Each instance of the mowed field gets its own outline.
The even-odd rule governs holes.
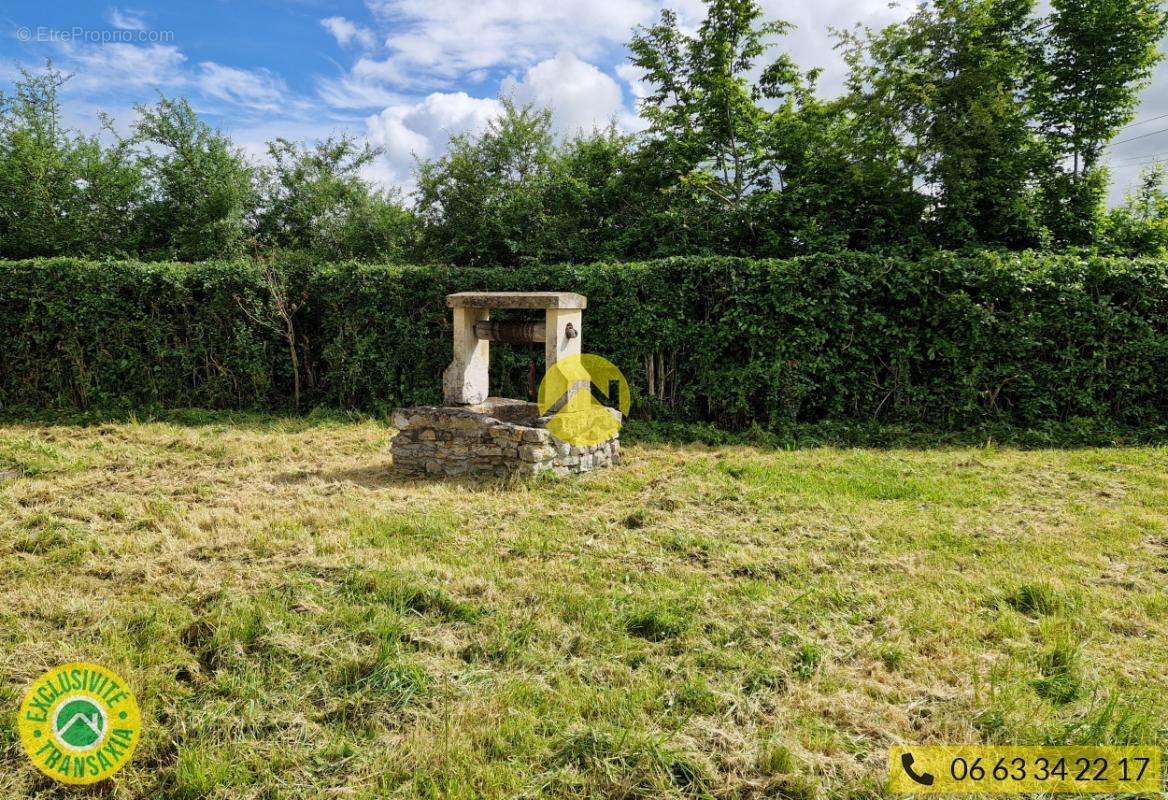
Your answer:
[[[1047,450],[977,447],[777,450],[736,446],[627,444],[624,466],[574,479],[479,484],[406,480],[390,473],[390,428],[382,422],[191,414],[170,422],[63,425],[0,424],[0,798],[92,796],[59,787],[29,766],[14,732],[17,705],[27,685],[45,669],[74,659],[99,662],[129,679],[144,710],[144,741],[128,768],[91,795],[109,798],[546,798],[712,797],[862,798],[882,796],[888,745],[905,742],[1165,743],[1168,723],[1168,450],[1153,447]]]

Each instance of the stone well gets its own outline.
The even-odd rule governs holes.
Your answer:
[[[572,445],[557,438],[548,428],[550,417],[541,416],[536,403],[488,396],[490,342],[544,343],[546,367],[550,369],[559,359],[581,354],[582,314],[587,299],[580,294],[560,292],[466,292],[447,296],[447,305],[453,309],[453,360],[443,375],[444,405],[396,409],[392,423],[400,430],[391,443],[394,469],[412,475],[438,477],[472,475],[493,476],[579,473],[620,463],[619,434],[589,448]],[[491,309],[522,309],[543,312],[541,321],[491,322]],[[573,412],[559,411],[557,431],[571,430],[571,420],[562,416]],[[574,385],[569,394],[590,389]],[[619,420],[620,412],[608,409]]]
[[[560,475],[583,472],[620,463],[619,435],[593,447],[576,447],[559,440],[545,427],[549,418],[539,416],[536,404],[507,398],[489,398],[481,404],[462,406],[425,406],[401,409],[393,414],[393,423],[400,431],[391,444],[394,469],[417,476],[506,475],[530,476],[545,472]]]

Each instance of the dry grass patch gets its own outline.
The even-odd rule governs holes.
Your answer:
[[[33,771],[19,751],[13,726],[19,694],[44,668],[73,659],[96,660],[124,674],[137,689],[147,727],[143,747],[105,795],[113,798],[848,797],[880,797],[886,748],[900,741],[1161,742],[1167,722],[1168,451],[1153,448],[1018,451],[995,448],[773,451],[741,447],[632,445],[624,467],[563,481],[476,484],[404,480],[388,472],[391,429],[377,422],[208,416],[195,423],[0,426],[0,710],[0,797],[26,798],[70,795]]]

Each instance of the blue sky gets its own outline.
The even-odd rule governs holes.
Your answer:
[[[10,83],[19,64],[34,68],[49,58],[73,76],[64,93],[70,126],[97,131],[99,111],[110,113],[123,128],[133,120],[133,104],[151,101],[160,94],[189,96],[197,110],[258,158],[271,138],[313,139],[344,131],[384,148],[386,154],[369,173],[375,180],[409,187],[414,156],[436,157],[452,133],[481,130],[498,110],[500,93],[552,108],[557,129],[564,133],[613,121],[625,129],[637,129],[638,74],[627,63],[624,45],[633,26],[653,21],[666,4],[678,12],[683,25],[695,25],[703,13],[699,0],[374,0],[334,3],[288,0],[133,3],[127,5],[9,0],[0,12],[0,83]],[[828,26],[881,25],[906,16],[907,7],[890,8],[886,0],[762,0],[769,16],[794,21],[797,30],[782,43],[804,67],[825,67],[822,89],[829,94],[839,88],[844,68],[833,50]],[[1135,124],[1120,135],[1112,153],[1118,197],[1150,159],[1168,149],[1168,118],[1151,119],[1168,111],[1168,67],[1160,67]]]

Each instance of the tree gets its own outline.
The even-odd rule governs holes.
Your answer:
[[[925,195],[933,200],[928,221],[935,241],[943,246],[990,245],[1021,247],[1037,244],[1039,231],[1033,208],[1033,175],[1038,143],[1031,128],[1027,100],[1032,80],[1030,43],[1037,27],[1031,14],[1032,0],[939,0],[921,6],[907,20],[864,38],[856,37],[845,43],[850,49],[852,105],[871,107],[864,116],[869,122],[885,124],[904,144],[903,161],[915,174]]]
[[[137,251],[137,213],[145,193],[142,173],[127,143],[117,138],[105,119],[107,136],[116,140],[108,147],[96,136],[87,137],[68,130],[62,123],[58,94],[69,78],[49,64],[39,75],[23,69],[11,95],[0,93],[0,256],[18,258],[63,254],[98,255],[123,255]]]
[[[1135,192],[1129,194],[1122,205],[1110,211],[1104,218],[1100,239],[1101,247],[1105,252],[1128,256],[1168,256],[1168,168],[1158,164],[1143,171],[1139,185]]]
[[[6,257],[19,258],[68,252],[75,244],[70,224],[71,211],[77,204],[75,156],[62,126],[58,91],[68,78],[48,65],[44,74],[35,75],[23,69],[13,95],[0,95],[0,244]]]
[[[381,154],[379,150],[345,136],[338,138],[329,138],[310,147],[281,138],[267,144],[270,163],[258,171],[259,195],[255,223],[256,236],[261,245],[305,250],[324,258],[401,259],[409,246],[413,227],[411,214],[390,193],[375,190],[359,173]]]
[[[1052,0],[1052,11],[1041,27],[1044,34],[1035,42],[1038,78],[1035,83],[1034,104],[1036,122],[1047,148],[1042,174],[1044,220],[1057,242],[1083,245],[1092,242],[1109,179],[1099,162],[1108,141],[1133,117],[1141,89],[1146,86],[1153,67],[1163,56],[1157,45],[1168,30],[1168,17],[1158,0]]]
[[[775,184],[771,190],[752,195],[752,212],[759,233],[752,247],[754,254],[781,257],[824,250],[903,248],[923,245],[919,224],[925,205],[923,197],[913,189],[912,174],[902,166],[900,143],[879,125],[872,125],[849,104],[847,97],[827,102],[816,97],[814,82],[793,93],[771,116],[767,144]]]
[[[142,161],[153,195],[144,210],[146,235],[145,248],[156,255],[190,261],[237,255],[243,252],[247,233],[247,216],[254,206],[253,170],[229,138],[200,120],[186,100],[161,98],[153,107],[137,106],[140,117],[135,126],[134,142],[145,147]]]
[[[644,230],[645,205],[642,201],[645,190],[636,180],[634,137],[620,132],[615,125],[575,136],[555,148],[549,163],[549,172],[543,199],[543,209],[549,234],[545,247],[545,261],[579,262],[621,258],[639,254],[642,237],[650,234]]]
[[[554,150],[550,111],[519,105],[504,97],[502,115],[492,121],[480,137],[460,133],[451,138],[448,151],[443,157],[417,165],[417,212],[424,226],[423,250],[431,259],[459,264],[480,265],[512,265],[543,260],[547,236],[543,200]]]
[[[637,31],[630,46],[632,62],[642,69],[651,91],[641,104],[641,113],[649,122],[638,156],[644,197],[661,248],[644,255],[704,252],[782,256],[818,250],[900,244],[914,235],[922,204],[898,160],[899,146],[895,136],[865,136],[867,118],[852,104],[822,101],[816,95],[817,70],[802,72],[786,53],[762,63],[775,38],[790,31],[788,23],[763,20],[760,6],[748,0],[711,0],[705,20],[694,36],[683,33],[673,12],[664,11],[658,24]]]
[[[673,11],[664,10],[657,24],[636,31],[630,44],[631,62],[644,72],[644,81],[652,90],[640,102],[640,112],[649,124],[642,141],[641,157],[656,167],[659,177],[649,184],[665,187],[679,201],[697,204],[694,215],[672,210],[676,221],[687,230],[695,218],[713,213],[721,217],[720,232],[711,231],[711,245],[718,250],[732,250],[754,223],[747,210],[751,194],[770,189],[772,164],[766,146],[770,116],[761,104],[762,97],[779,98],[799,84],[800,74],[786,53],[765,68],[758,83],[751,80],[757,63],[770,47],[769,39],[789,31],[789,23],[778,21],[762,22],[762,9],[755,0],[709,0],[705,19],[695,35],[684,34]]]

